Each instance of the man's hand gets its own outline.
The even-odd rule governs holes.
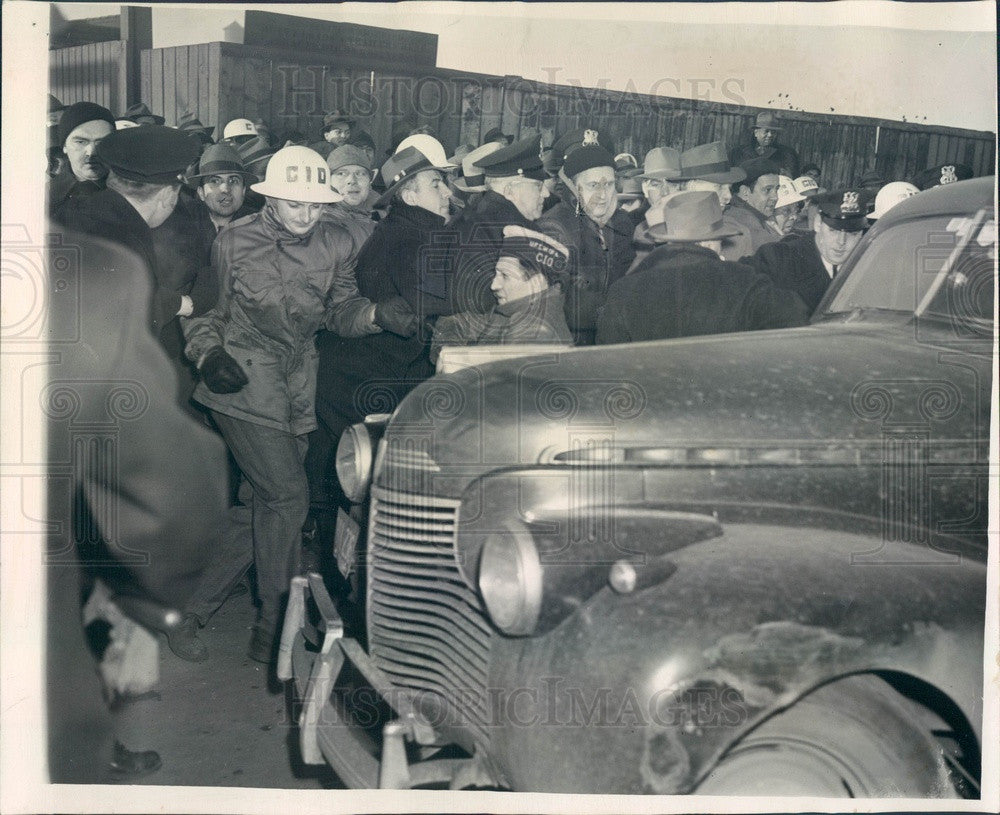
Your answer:
[[[418,320],[416,315],[403,297],[398,296],[389,300],[376,304],[374,319],[375,324],[384,330],[404,338],[408,338],[414,335],[418,327]]]
[[[223,394],[235,393],[241,390],[249,381],[247,375],[237,361],[220,346],[216,346],[207,353],[199,367],[200,374],[207,387],[214,393]]]

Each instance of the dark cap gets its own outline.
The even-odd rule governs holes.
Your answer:
[[[500,128],[496,127],[488,131],[483,138],[483,143],[492,142],[504,142],[508,145],[511,145],[514,140],[513,135],[508,134],[504,134]]]
[[[841,231],[856,232],[867,228],[869,224],[866,216],[870,208],[871,195],[869,191],[859,187],[815,195],[811,200],[819,209],[822,220],[827,226]]]
[[[164,117],[152,113],[148,106],[142,102],[138,102],[127,108],[120,118],[129,120],[141,124],[150,124],[163,125],[165,121]]]
[[[540,135],[536,134],[495,151],[476,161],[474,165],[481,169],[486,177],[496,177],[519,176],[536,180],[544,180],[546,176],[540,154]]]
[[[257,181],[254,173],[247,171],[236,149],[229,144],[221,143],[208,146],[202,155],[196,173],[188,177],[188,181],[195,181],[201,183],[206,178],[217,175],[224,175],[237,174]]]
[[[176,129],[159,125],[145,126],[114,131],[100,142],[96,151],[98,158],[117,175],[128,180],[153,184],[172,184],[181,181],[180,175],[199,157],[200,145],[191,135]]]
[[[62,112],[58,127],[59,146],[64,145],[66,140],[73,131],[81,125],[91,121],[105,121],[109,123],[113,131],[115,127],[115,120],[113,114],[106,108],[91,102],[77,102],[65,108]]]
[[[781,174],[779,166],[774,162],[766,158],[761,157],[757,157],[743,162],[739,166],[746,172],[746,178],[740,182],[752,190],[759,178],[765,175],[774,175],[776,176]]]
[[[916,175],[910,182],[916,186],[922,191],[957,181],[970,179],[974,176],[972,168],[965,164],[951,162],[929,168]]]
[[[603,167],[614,168],[614,159],[610,152],[598,144],[588,144],[572,151],[567,157],[563,166],[564,173],[568,178],[572,179],[580,173],[596,167]]]
[[[325,115],[323,121],[323,131],[330,129],[335,125],[340,124],[345,124],[352,127],[356,121],[348,115],[345,111],[339,109]]]
[[[516,225],[508,225],[503,228],[503,240],[499,253],[499,257],[511,257],[519,261],[526,270],[529,277],[540,272],[551,282],[557,279],[566,271],[569,260],[569,251],[566,246],[545,234]]]
[[[551,165],[551,171],[555,174],[564,163],[570,153],[579,148],[586,145],[598,144],[613,156],[615,152],[613,144],[606,129],[595,127],[582,127],[567,133],[555,140],[552,146]],[[608,166],[614,166],[614,160]]]
[[[180,116],[177,121],[177,129],[194,133],[198,138],[207,139],[208,144],[213,143],[212,134],[216,126],[206,126],[201,123],[200,119],[196,117],[194,113],[189,110],[185,110]]]

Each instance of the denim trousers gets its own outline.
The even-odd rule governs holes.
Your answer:
[[[213,417],[249,486],[249,508],[253,561],[256,567],[258,595],[261,602],[259,623],[268,628],[277,628],[291,578],[299,572],[301,555],[301,537],[309,506],[309,489],[303,461],[308,447],[308,434],[296,435],[214,412]],[[240,507],[233,507],[233,522],[224,537],[222,560],[228,560],[229,587],[246,569],[245,534],[239,533],[246,523],[240,519]],[[207,590],[220,587],[219,581],[205,580]],[[188,610],[201,615],[189,604]]]

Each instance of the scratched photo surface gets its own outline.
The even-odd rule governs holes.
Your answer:
[[[996,811],[1000,806],[1000,709],[997,698],[996,95],[995,3],[838,2],[834,3],[435,3],[232,6],[6,2],[4,7],[2,603],[4,812],[543,812]]]

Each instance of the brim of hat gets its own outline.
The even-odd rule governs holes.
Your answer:
[[[452,165],[448,164],[439,166],[432,165],[429,161],[426,166],[418,166],[408,172],[404,176],[394,183],[387,187],[385,191],[375,203],[374,207],[383,208],[391,201],[393,195],[399,186],[420,172],[428,170],[437,170],[442,172],[446,172],[457,169],[457,165]]]
[[[200,179],[207,178],[218,175],[239,175],[244,176],[249,179],[256,179],[257,177],[255,173],[245,170],[237,170],[221,170],[205,173],[200,173],[187,176],[186,180],[190,182],[192,181],[196,182]]]
[[[250,189],[264,196],[285,200],[298,201],[306,203],[338,203],[345,198],[327,187],[325,195],[320,191],[306,197],[302,197],[301,193],[290,194],[289,189],[282,185],[270,184],[265,180],[252,185]]]
[[[688,237],[669,235],[665,224],[660,223],[648,228],[647,234],[650,239],[656,242],[672,242],[695,243],[703,241],[721,239],[742,234],[740,230],[731,227],[721,226],[708,233],[695,237]]]
[[[745,180],[747,176],[745,170],[740,167],[734,167],[729,170],[724,172],[695,175],[682,174],[677,180],[683,181],[700,180],[720,184],[733,184]]]
[[[680,170],[679,169],[675,171],[669,170],[663,170],[653,171],[649,173],[643,173],[637,176],[637,178],[645,180],[659,180],[676,181],[681,180]]]
[[[644,194],[641,192],[620,192],[616,194],[619,200],[632,200],[644,198]]]
[[[486,184],[469,186],[464,183],[464,179],[460,178],[453,182],[454,187],[463,192],[471,193],[478,192],[483,192],[487,190]]]
[[[151,118],[156,125],[164,125],[165,121],[165,117],[152,114],[143,114],[133,117],[122,117],[141,125],[141,123],[137,121],[140,118]]]

